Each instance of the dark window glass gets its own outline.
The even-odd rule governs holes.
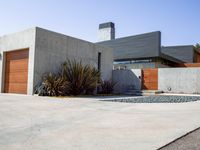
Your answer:
[[[98,69],[100,72],[101,68],[101,53],[99,51],[98,56]]]

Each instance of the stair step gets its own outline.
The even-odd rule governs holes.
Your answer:
[[[163,91],[155,90],[128,90],[123,94],[130,95],[138,95],[136,96],[143,95],[154,95],[163,93]]]
[[[145,94],[159,94],[163,93],[163,91],[157,90],[142,90],[142,93]]]
[[[141,96],[142,96],[142,93],[132,93],[126,92],[123,94],[128,95]]]
[[[132,93],[143,93],[140,91],[136,91],[128,90],[125,92]]]

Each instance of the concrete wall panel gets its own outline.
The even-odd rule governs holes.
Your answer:
[[[164,91],[164,92],[175,93],[191,93],[189,94],[196,93],[200,93],[200,68],[159,68],[158,71],[158,89]]]
[[[113,70],[113,81],[117,83],[114,89],[114,92],[117,93],[122,93],[126,92],[129,88],[134,88],[136,90],[140,90],[141,88],[141,81],[139,77],[141,77],[141,69],[133,69],[129,70],[128,69],[124,70]]]
[[[80,60],[85,64],[89,64],[97,68],[98,64],[98,52],[101,52],[101,71],[103,80],[107,80],[111,79],[112,75],[113,61],[113,56],[112,49],[99,46],[89,42],[81,40],[61,34],[46,30],[45,29],[37,28],[36,35],[36,50],[35,71],[34,86],[36,86],[41,80],[42,75],[47,72],[56,72],[59,68],[61,64],[62,63],[67,59],[73,59]]]

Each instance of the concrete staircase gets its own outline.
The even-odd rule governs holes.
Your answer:
[[[157,90],[138,90],[134,89],[134,86],[130,86],[124,93],[126,95],[142,96],[154,95],[163,93],[163,91]]]
[[[125,95],[129,95],[142,96],[142,91],[137,89],[135,89],[134,85],[130,85],[124,93]]]

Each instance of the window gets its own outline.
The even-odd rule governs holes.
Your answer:
[[[100,72],[101,68],[101,53],[99,51],[98,56],[98,69]]]
[[[114,64],[129,64],[142,63],[147,63],[152,62],[154,61],[150,58],[147,58],[145,59],[131,60],[118,61],[114,61]]]

